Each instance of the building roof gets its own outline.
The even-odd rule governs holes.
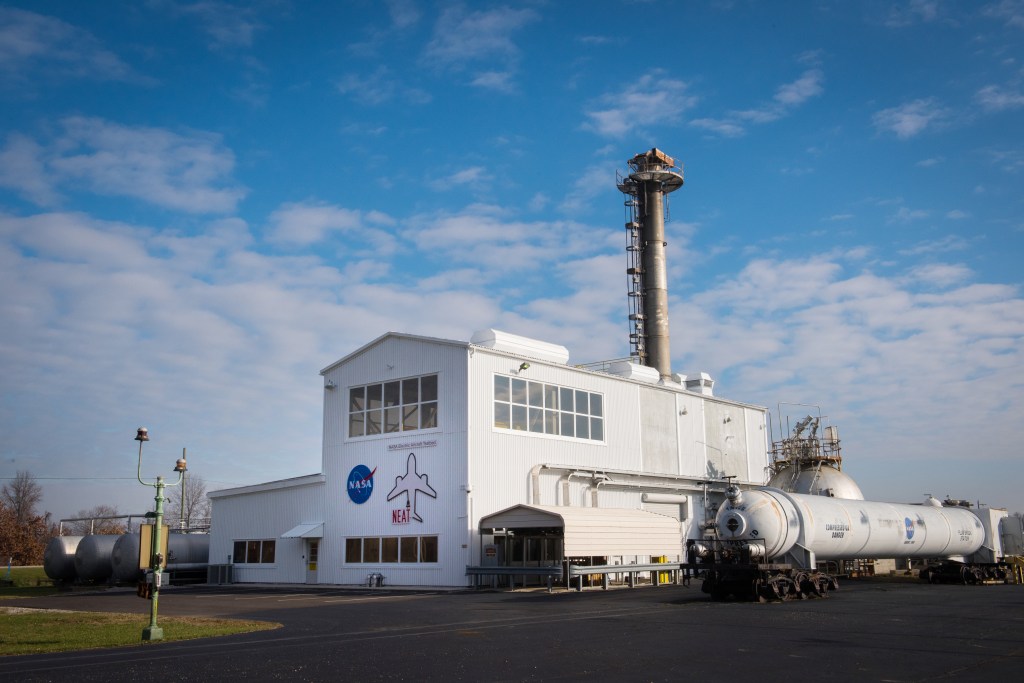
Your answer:
[[[438,338],[394,332],[387,332],[362,346],[324,368],[320,371],[319,375],[324,375],[336,367],[344,363],[389,338],[406,339],[436,344],[457,346],[467,348],[471,345],[468,342]]]
[[[213,499],[237,495],[242,495],[281,489],[325,483],[326,479],[325,474],[317,473],[303,476],[239,487],[215,490],[207,493],[208,498]]]
[[[679,521],[671,517],[637,509],[526,505],[520,504],[484,517],[480,520],[479,529],[539,529],[562,528],[564,557],[626,556],[635,555],[680,555],[682,546],[682,529]]]

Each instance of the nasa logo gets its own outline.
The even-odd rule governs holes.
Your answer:
[[[908,516],[905,520],[905,524],[906,538],[909,540],[913,538],[914,532],[914,523]]]
[[[347,491],[350,498],[354,503],[359,504],[365,503],[369,498],[373,490],[373,477],[376,471],[376,468],[372,471],[364,465],[357,465],[350,472],[347,483]]]

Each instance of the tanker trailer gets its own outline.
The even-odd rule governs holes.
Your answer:
[[[767,598],[780,598],[824,593],[835,586],[835,579],[816,571],[817,561],[874,558],[943,558],[967,556],[976,552],[984,541],[984,529],[980,520],[967,509],[945,508],[932,497],[922,505],[895,504],[790,493],[769,487],[743,491],[730,485],[726,501],[717,513],[715,523],[719,544],[711,549],[699,544],[691,554],[699,561],[713,563],[706,573],[704,590],[719,598],[729,594]]]

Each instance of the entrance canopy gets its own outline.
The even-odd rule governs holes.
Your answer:
[[[480,530],[502,529],[511,530],[563,529],[563,552],[565,557],[584,557],[646,555],[655,556],[668,555],[677,556],[682,553],[681,525],[677,519],[641,510],[618,508],[591,508],[560,506],[517,505],[480,519]]]
[[[319,539],[323,537],[323,522],[317,522],[315,523],[308,523],[300,524],[281,535],[281,538],[314,538]]]

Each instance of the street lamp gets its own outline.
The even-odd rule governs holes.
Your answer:
[[[142,448],[144,442],[149,441],[148,430],[144,427],[139,427],[135,439],[139,444],[138,471],[138,481],[145,486],[152,486],[156,488],[156,495],[155,522],[152,533],[150,564],[153,570],[153,584],[151,598],[151,605],[150,624],[142,630],[142,641],[162,640],[163,636],[163,629],[157,626],[158,597],[162,579],[162,565],[164,559],[161,552],[162,542],[163,503],[166,500],[163,495],[165,484],[163,476],[157,476],[156,481],[152,483],[144,482],[141,476]],[[176,486],[180,484],[186,467],[185,458],[177,459],[174,471],[178,473],[178,481],[169,486]],[[147,513],[147,518],[152,513]]]

